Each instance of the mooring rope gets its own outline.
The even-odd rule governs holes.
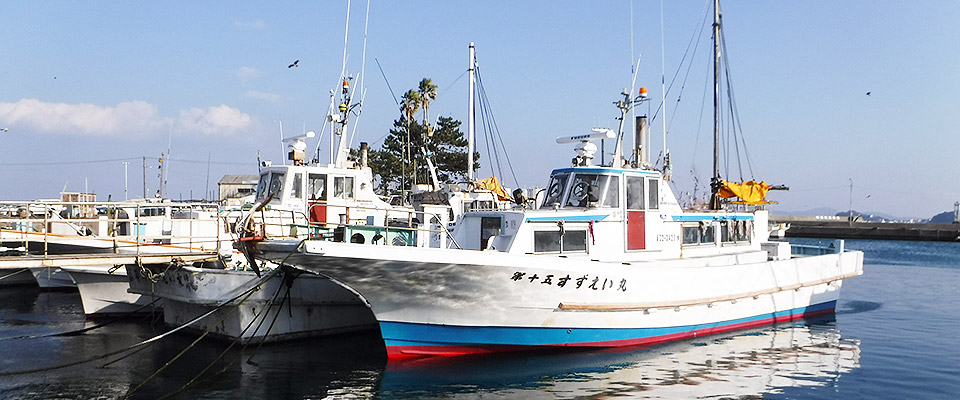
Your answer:
[[[136,309],[115,317],[105,322],[88,327],[70,331],[35,335],[28,335],[0,338],[0,341],[19,339],[30,339],[52,337],[75,336],[85,332],[101,328],[109,325],[118,321],[123,320],[141,311],[146,308],[154,305],[159,299],[155,299],[155,300]]]
[[[0,280],[2,280],[13,276],[24,272],[29,271],[29,269],[25,268],[18,271],[0,277]]]
[[[287,287],[286,295],[282,298],[277,311],[264,334],[260,339],[259,343],[261,346],[265,342],[277,319],[283,307],[283,303],[287,301],[290,287],[284,284],[280,284],[273,296],[266,306],[244,329],[237,338],[201,371],[197,374],[189,381],[176,390],[159,397],[158,400],[167,399],[182,392],[199,379],[217,362],[222,359],[233,346],[242,341],[242,338],[245,333],[258,319],[262,315],[252,335],[252,339],[255,338],[279,295],[282,288]],[[242,347],[240,356],[230,362],[219,371],[212,374],[208,379],[211,379],[223,373],[238,360],[242,357],[242,353],[249,345],[253,340],[246,342]]]
[[[206,330],[196,339],[179,353],[162,366],[156,371],[135,387],[126,393],[122,398],[129,398],[142,387],[171,365],[211,332],[212,328]],[[302,245],[307,239],[305,238],[300,241],[283,259],[279,264],[279,266],[267,275],[255,286],[250,290],[237,305],[242,304],[253,293],[253,289],[257,289],[282,270],[284,264]],[[228,312],[218,321],[211,326],[216,327],[230,315],[238,309],[235,308]],[[214,310],[205,314],[204,316],[211,314],[214,311],[227,303],[220,305]]]
[[[218,305],[209,311],[188,322],[169,331],[127,347],[118,350],[76,361],[53,366],[13,371],[0,371],[0,376],[4,376],[19,375],[60,369],[83,364],[102,359],[147,345],[173,334],[195,323],[219,310],[222,307],[234,302],[242,297],[244,300],[261,286],[264,282],[275,274],[280,269],[276,269],[275,271],[265,277],[261,282],[240,294]]]

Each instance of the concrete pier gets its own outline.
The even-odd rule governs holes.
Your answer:
[[[800,237],[846,239],[904,240],[921,241],[960,241],[960,224],[899,223],[873,222],[851,222],[843,217],[811,217],[770,215],[770,224],[789,224],[790,228],[785,231],[785,237]]]

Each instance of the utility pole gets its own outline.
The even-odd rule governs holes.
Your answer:
[[[127,161],[123,161],[122,163],[124,167],[124,201],[128,200],[128,166],[129,162]]]

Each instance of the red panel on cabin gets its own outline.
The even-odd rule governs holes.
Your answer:
[[[645,249],[645,211],[627,211],[627,250],[638,250]]]
[[[309,202],[310,212],[309,211],[310,223],[326,223],[326,211],[327,207],[325,203],[315,202]]]

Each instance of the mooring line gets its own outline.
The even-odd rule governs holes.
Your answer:
[[[167,368],[205,337],[211,330],[209,329],[205,331],[195,340],[165,364],[138,385],[126,393],[123,398],[130,398],[133,394]],[[281,271],[284,264],[302,245],[308,238],[304,238],[283,259],[279,264],[277,268],[263,278],[254,288],[258,288],[279,272]],[[218,321],[213,325],[214,327],[219,324],[238,309],[235,308],[228,312]],[[254,291],[248,290],[249,293],[236,305],[242,304]]]
[[[28,335],[0,338],[0,341],[19,339],[30,339],[52,337],[75,336],[85,332],[101,328],[121,320],[123,320],[137,313],[150,306],[154,305],[159,299],[156,299],[151,302],[136,309],[110,319],[105,322],[91,326],[71,331],[36,335]]]
[[[273,276],[273,272],[267,275],[263,281],[253,287],[229,300],[225,301],[209,311],[188,322],[169,331],[125,348],[81,360],[53,366],[14,371],[0,371],[0,376],[4,376],[19,375],[60,369],[83,364],[102,359],[134,349],[152,343],[179,331],[189,326],[214,313],[222,307],[235,301],[243,297],[247,297],[259,288],[266,280]]]
[[[2,280],[13,276],[24,272],[29,271],[29,269],[25,268],[24,268],[20,270],[0,277],[0,280]]]
[[[255,316],[253,320],[247,325],[237,338],[234,339],[229,346],[225,349],[201,371],[189,381],[176,390],[159,397],[158,400],[167,399],[182,392],[199,379],[218,361],[222,359],[233,346],[242,341],[242,338],[246,331],[257,321],[257,317],[262,315],[252,335],[254,337],[256,336],[273,306],[282,288],[286,286],[282,282],[264,310],[262,310],[260,314]],[[278,310],[274,315],[273,319],[264,334],[260,339],[261,346],[265,342],[267,337],[272,329],[277,318],[282,310],[283,303],[288,299],[285,295],[279,305]],[[248,346],[251,342],[246,342],[240,350],[240,356],[229,363],[222,369],[209,376],[207,379],[211,379],[223,373],[240,358],[242,358],[242,353]],[[289,293],[289,287],[287,287],[287,293]]]

